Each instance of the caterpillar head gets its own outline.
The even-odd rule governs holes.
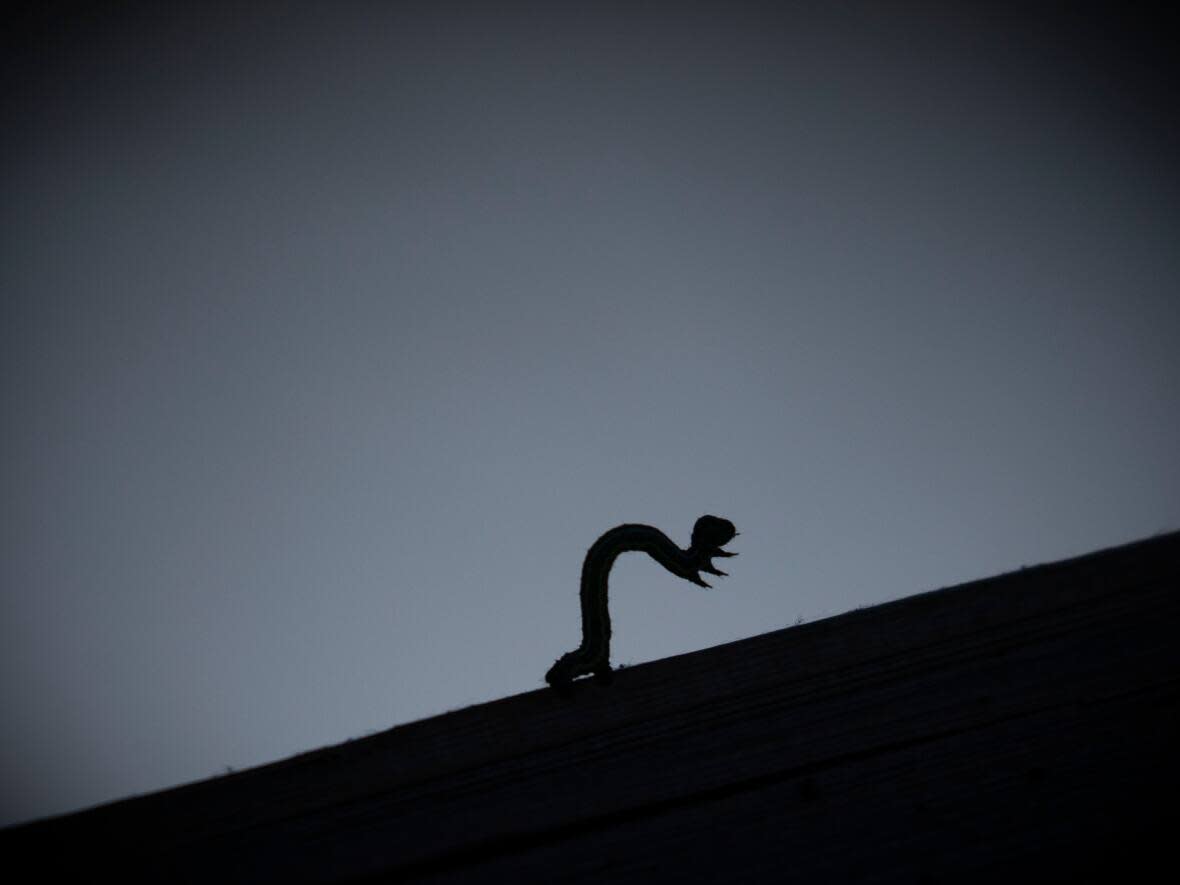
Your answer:
[[[726,519],[710,515],[704,515],[697,520],[693,528],[691,546],[689,552],[697,569],[713,575],[726,576],[726,573],[719,570],[711,563],[714,557],[730,557],[738,554],[720,549],[739,534],[732,522]],[[698,577],[696,582],[706,587],[710,586]]]

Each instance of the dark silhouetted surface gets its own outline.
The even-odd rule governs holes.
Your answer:
[[[71,867],[86,874],[178,881],[703,881],[900,882],[1129,880],[1168,856],[1161,832],[1178,784],[1175,713],[1180,695],[1180,534],[1171,534],[1057,564],[1037,567],[619,671],[611,687],[579,681],[569,697],[544,689],[465,709],[257,769],[4,831],[0,845],[11,866],[31,859],[42,876]]]

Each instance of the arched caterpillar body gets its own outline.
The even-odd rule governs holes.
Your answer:
[[[582,624],[582,641],[579,647],[558,659],[545,675],[548,685],[562,688],[578,676],[592,674],[603,679],[608,679],[611,671],[609,660],[611,628],[608,606],[608,573],[619,554],[630,551],[645,552],[673,574],[706,588],[711,587],[700,577],[700,572],[724,576],[712,563],[713,557],[727,557],[737,555],[720,548],[738,534],[729,520],[707,515],[696,520],[689,549],[680,549],[660,530],[644,524],[624,524],[607,531],[590,547],[582,567],[580,593]]]

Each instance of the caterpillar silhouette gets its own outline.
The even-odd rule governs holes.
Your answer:
[[[674,575],[706,588],[711,587],[701,577],[700,572],[721,576],[727,575],[713,566],[712,558],[738,555],[721,549],[738,534],[730,520],[705,514],[694,524],[690,548],[682,550],[657,528],[641,524],[624,524],[607,531],[590,547],[582,567],[580,593],[582,624],[582,642],[578,648],[561,656],[546,673],[545,680],[551,686],[562,689],[578,676],[592,674],[604,682],[611,678],[610,655],[611,624],[608,609],[608,574],[617,556],[630,551],[645,552]]]

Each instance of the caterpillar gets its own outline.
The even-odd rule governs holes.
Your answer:
[[[700,572],[721,576],[727,575],[713,566],[712,558],[736,556],[738,554],[720,549],[738,534],[730,520],[705,514],[695,522],[689,549],[681,549],[659,529],[643,524],[623,524],[607,531],[591,546],[584,560],[581,574],[580,597],[582,624],[582,642],[578,648],[561,656],[546,673],[545,680],[552,687],[564,689],[578,676],[591,674],[607,683],[611,679],[610,654],[611,625],[608,609],[608,573],[620,553],[635,551],[646,553],[674,575],[706,588],[711,586],[701,578]]]

